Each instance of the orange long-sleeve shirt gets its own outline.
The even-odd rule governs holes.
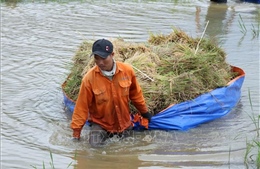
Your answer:
[[[81,131],[82,128],[87,120],[91,121],[100,125],[101,127],[110,132],[122,132],[131,125],[129,104],[130,100],[140,113],[145,113],[149,111],[146,105],[145,100],[143,96],[141,88],[138,83],[135,75],[134,71],[130,65],[125,64],[121,62],[116,62],[116,70],[115,74],[111,80],[104,76],[100,70],[97,66],[94,67],[83,77],[78,98],[75,105],[74,112],[72,118],[71,127],[74,131],[76,130]]]

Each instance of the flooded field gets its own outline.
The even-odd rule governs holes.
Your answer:
[[[213,168],[225,169],[230,168],[245,168],[244,161],[246,150],[246,142],[256,137],[255,125],[250,117],[259,115],[259,38],[260,8],[258,4],[230,1],[226,4],[214,4],[207,0],[191,1],[144,1],[140,0],[129,1],[28,1],[1,1],[1,101],[2,105],[1,122],[2,133],[1,138],[1,169],[15,169],[42,168],[43,162],[48,169],[51,161],[50,151],[52,155],[55,168],[61,169],[68,168],[82,169],[89,168],[140,168],[190,168],[194,169]],[[205,33],[205,37],[216,39],[227,54],[227,62],[245,70],[246,76],[242,89],[241,101],[229,114],[221,118],[184,132],[180,131],[154,131],[136,132],[132,140],[113,143],[109,146],[102,149],[94,149],[89,146],[87,137],[83,137],[82,141],[75,143],[71,141],[70,116],[64,109],[61,85],[67,77],[71,60],[81,42],[86,39],[113,38],[121,37],[127,41],[138,42],[146,42],[150,32],[167,34],[171,32],[173,27],[177,27],[194,37],[200,37],[208,20],[209,24]]]

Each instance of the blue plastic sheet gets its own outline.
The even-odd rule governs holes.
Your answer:
[[[196,98],[192,100],[187,101],[174,105],[168,107],[168,108],[153,116],[149,124],[148,129],[171,130],[187,130],[195,127],[203,123],[208,122],[221,117],[228,113],[236,106],[240,99],[241,93],[241,88],[244,81],[245,75],[244,71],[237,67],[233,67],[233,71],[240,73],[236,78],[231,81],[227,86],[215,89],[207,93],[203,94]],[[63,90],[64,98],[64,103],[67,109],[72,113],[74,109],[75,103],[67,97]],[[140,130],[145,128],[138,123],[135,123],[134,129]]]
[[[155,129],[174,130],[172,129],[181,130],[187,130],[195,127],[201,124],[221,117],[225,115],[231,111],[236,105],[240,99],[241,91],[240,91],[242,84],[244,80],[244,76],[235,81],[231,84],[225,87],[218,88],[208,93],[201,95],[193,100],[188,101],[178,104],[174,105],[159,113],[154,116],[149,124],[149,129]]]

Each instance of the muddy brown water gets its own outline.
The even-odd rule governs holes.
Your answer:
[[[16,169],[43,168],[43,162],[46,168],[50,168],[51,152],[55,168],[61,169],[68,168],[84,169],[89,168],[177,168],[244,168],[244,158],[246,150],[246,140],[253,140],[256,134],[255,127],[249,115],[259,115],[259,37],[254,36],[254,30],[259,31],[260,13],[260,5],[229,0],[227,4],[213,4],[206,0],[192,1],[99,1],[27,1],[18,1],[20,2],[1,1],[1,169]],[[133,139],[112,143],[107,147],[100,149],[90,148],[86,136],[78,143],[71,142],[70,116],[64,109],[61,87],[69,72],[68,67],[75,52],[82,41],[86,39],[109,38],[121,37],[128,41],[139,42],[145,42],[149,36],[149,32],[166,34],[170,33],[173,27],[180,28],[190,35],[196,37],[202,36],[207,20],[209,23],[204,36],[216,39],[225,50],[227,54],[227,62],[243,69],[247,73],[242,89],[241,101],[229,114],[221,118],[184,132],[180,131],[157,131],[136,132]],[[242,24],[248,30],[244,34],[241,26],[241,17],[243,20]],[[252,101],[252,107],[249,100],[249,95]],[[84,129],[83,134],[88,131]]]

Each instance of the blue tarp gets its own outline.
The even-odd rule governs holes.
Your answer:
[[[231,84],[225,87],[215,89],[208,93],[201,95],[193,100],[188,101],[178,104],[174,105],[159,113],[154,116],[149,124],[149,129],[158,129],[171,130],[175,129],[180,130],[185,130],[196,127],[200,124],[219,118],[225,115],[230,112],[232,108],[236,106],[236,105],[240,99],[240,94],[241,94],[240,90],[245,77],[241,77],[235,81]]]
[[[187,130],[195,127],[203,123],[208,122],[221,117],[228,113],[236,106],[240,99],[241,93],[241,88],[244,81],[245,75],[244,71],[237,67],[233,67],[233,71],[240,73],[236,78],[231,81],[227,86],[215,89],[207,93],[203,94],[198,97],[194,99],[170,106],[168,108],[153,116],[150,123],[148,129],[171,130]],[[67,109],[71,112],[73,112],[75,104],[72,100],[68,98],[66,94],[63,91],[64,97],[64,103]],[[145,128],[138,123],[136,123],[134,128],[139,130]]]

